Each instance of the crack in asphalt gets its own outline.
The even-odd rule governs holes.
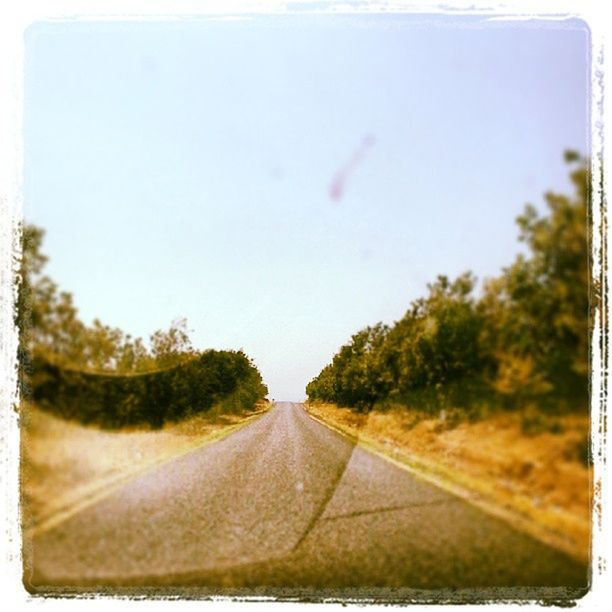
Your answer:
[[[330,521],[364,515],[389,512],[417,507],[450,504],[458,501],[458,499],[446,499],[400,506],[395,506],[378,509],[361,511],[328,517],[322,518],[331,500],[335,494],[339,483],[342,479],[346,472],[351,459],[355,451],[358,447],[359,433],[358,432],[356,441],[349,440],[331,427],[327,429],[345,442],[352,445],[351,452],[334,479],[328,491],[324,497],[319,508],[311,518],[304,531],[291,550],[291,553],[296,552],[312,531],[320,520],[325,521]],[[299,427],[304,427],[303,422],[297,421]],[[312,421],[317,422],[317,420],[311,418]]]
[[[331,521],[350,518],[364,515],[391,512],[413,508],[457,503],[460,500],[451,498],[419,503],[358,511],[329,517],[322,517],[336,492],[339,484],[346,472],[351,459],[355,451],[358,447],[358,441],[352,442],[331,428],[327,429],[335,434],[345,442],[352,445],[351,453],[346,460],[334,479],[319,508],[311,518],[304,531],[291,550],[291,554],[297,550],[320,521]],[[298,426],[303,427],[303,423],[298,421]]]
[[[276,588],[348,589],[372,587],[424,589],[500,587],[588,587],[589,576],[586,567],[475,508],[432,484],[416,484],[417,478],[320,423],[307,417],[299,405],[282,405],[263,422],[197,455],[189,455],[137,480],[101,505],[92,507],[68,522],[24,543],[24,585],[30,593],[45,594],[58,587],[62,593],[99,591],[117,595],[117,587],[139,593],[141,589],[167,594],[166,589],[214,589],[216,595],[231,589],[262,594]],[[346,523],[329,523],[348,518]]]
[[[357,445],[353,442],[350,454],[340,469],[335,476],[329,488],[324,497],[318,510],[313,514],[304,531],[291,550],[291,553],[295,552],[301,545],[312,531],[327,508],[337,489],[339,483],[343,477]],[[329,429],[327,430],[335,434],[347,444],[351,444],[351,442],[333,430]],[[305,428],[304,424],[298,420],[298,426]]]
[[[459,502],[459,499],[454,499],[445,499],[419,503],[393,506],[368,510],[364,510],[322,518],[323,521],[332,521],[360,516],[397,511],[423,507],[448,505]]]

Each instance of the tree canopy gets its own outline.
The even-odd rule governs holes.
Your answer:
[[[54,281],[43,272],[48,258],[42,253],[43,229],[27,224],[22,229],[22,252],[15,320],[19,328],[19,351],[22,392],[39,405],[63,417],[110,427],[147,423],[158,427],[168,420],[175,420],[209,409],[215,403],[232,398],[230,409],[249,409],[266,396],[268,392],[255,365],[242,351],[198,351],[191,345],[186,318],[175,319],[167,330],[157,330],[151,334],[148,347],[141,338],[135,338],[96,319],[88,326],[80,320],[71,294],[60,290]]]
[[[575,189],[573,196],[547,192],[544,197],[548,214],[542,215],[530,204],[518,218],[519,238],[527,247],[529,254],[520,254],[498,277],[485,280],[479,298],[475,297],[476,279],[469,271],[452,280],[443,275],[427,286],[428,295],[413,302],[402,319],[389,327],[380,323],[355,334],[349,343],[341,347],[331,362],[306,388],[309,398],[362,409],[386,400],[413,405],[420,396],[430,402],[430,410],[446,404],[462,405],[474,400],[474,390],[509,407],[531,402],[551,410],[584,410],[588,403],[589,289],[590,270],[588,218],[591,177],[589,160],[567,151],[565,158],[571,169],[570,177]]]

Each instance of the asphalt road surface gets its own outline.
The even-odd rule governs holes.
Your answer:
[[[310,418],[301,404],[279,403],[259,419],[223,440],[185,455],[139,477],[59,525],[24,542],[24,584],[33,592],[115,589],[135,589],[139,592],[216,593],[314,597],[363,597],[374,600],[512,598],[565,599],[584,594],[588,581],[587,567],[517,531],[495,517],[368,452]]]

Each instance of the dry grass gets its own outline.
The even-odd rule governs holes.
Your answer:
[[[24,404],[20,411],[21,447],[20,467],[22,522],[25,529],[40,528],[45,524],[87,502],[89,498],[98,497],[118,484],[143,471],[228,434],[247,421],[268,408],[263,404],[255,411],[239,415],[222,415],[215,411],[154,431],[142,429],[123,430],[118,432],[102,431],[95,427],[83,426],[57,418],[29,404]]]
[[[311,404],[307,408],[312,415],[359,439],[376,450],[401,462],[472,499],[476,498],[519,527],[583,560],[589,558],[591,531],[591,492],[592,470],[581,460],[590,428],[588,417],[578,416],[557,417],[539,424],[532,433],[525,433],[525,415],[504,413],[492,415],[476,422],[451,423],[449,418],[424,418],[400,408],[362,415],[330,405]]]

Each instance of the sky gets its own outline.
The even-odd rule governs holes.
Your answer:
[[[587,26],[579,21],[488,21],[481,17],[369,15],[335,17],[308,15],[131,22],[37,21],[25,32],[24,151],[24,218],[46,229],[44,252],[50,257],[46,272],[73,297],[84,322],[95,318],[142,338],[186,316],[196,348],[243,349],[259,367],[273,399],[299,401],[305,397],[305,386],[357,330],[381,321],[392,325],[441,273],[452,277],[471,269],[480,280],[498,274],[520,251],[515,220],[528,202],[545,211],[542,196],[547,190],[571,191],[562,152],[569,147],[587,155],[590,145],[589,112],[590,41]]]

